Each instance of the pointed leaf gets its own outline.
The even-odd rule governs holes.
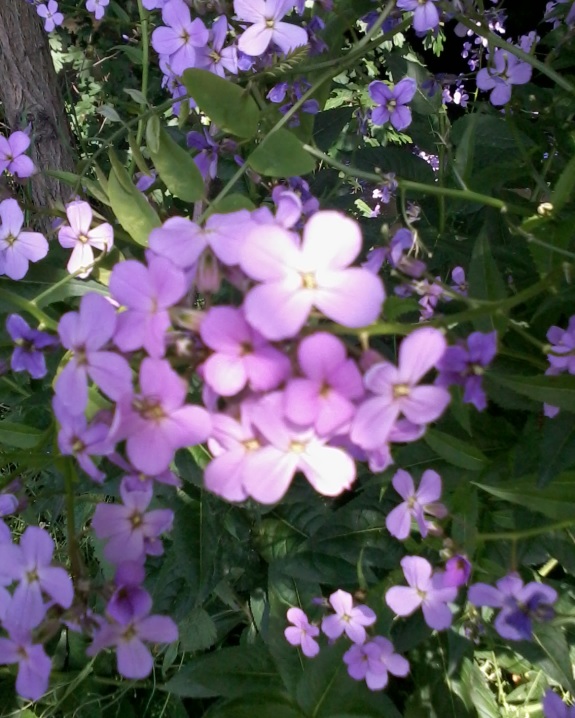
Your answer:
[[[311,155],[306,152],[302,143],[294,134],[282,128],[266,137],[250,156],[247,161],[254,170],[262,175],[274,177],[288,177],[306,175],[313,171],[315,167],[315,161]]]
[[[160,177],[170,192],[175,196],[187,202],[195,202],[201,200],[204,195],[205,189],[204,180],[190,153],[178,145],[162,127],[159,134],[159,145],[157,151],[148,146],[151,158]]]

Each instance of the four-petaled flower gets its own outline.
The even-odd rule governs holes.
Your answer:
[[[287,627],[284,632],[285,638],[291,645],[300,646],[303,654],[308,657],[315,657],[319,652],[319,645],[315,639],[320,633],[320,629],[310,623],[306,615],[300,608],[293,607],[288,610],[287,615],[288,620],[294,625]]]
[[[364,643],[366,639],[366,632],[365,627],[373,624],[376,619],[376,613],[366,605],[353,605],[353,599],[351,594],[339,589],[330,595],[329,602],[336,613],[323,617],[321,628],[325,635],[332,640],[339,638],[344,632],[351,641],[358,644]]]
[[[389,121],[398,132],[410,126],[412,119],[411,111],[407,105],[413,98],[417,90],[417,82],[411,78],[404,78],[393,88],[380,81],[374,81],[369,86],[369,92],[371,99],[379,105],[371,111],[371,118],[374,125],[382,125]]]

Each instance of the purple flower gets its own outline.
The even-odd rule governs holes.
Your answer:
[[[62,13],[58,11],[58,3],[54,0],[48,0],[48,4],[41,3],[37,5],[37,12],[40,17],[44,19],[44,29],[48,32],[54,31],[55,27],[61,25],[64,19],[64,17]]]
[[[96,20],[101,20],[104,16],[105,12],[110,0],[87,0],[86,4],[86,8],[89,12],[94,13]]]
[[[551,326],[547,333],[547,338],[551,345],[550,350],[554,353],[548,353],[547,358],[551,367],[556,373],[565,372],[575,375],[575,314],[569,319],[568,328],[564,330],[556,326]]]
[[[196,62],[198,66],[208,70],[222,77],[225,77],[225,71],[237,75],[238,67],[237,48],[233,46],[225,47],[224,46],[228,30],[228,21],[226,16],[220,15],[213,23],[209,35],[208,43],[206,47],[201,47],[196,50]]]
[[[445,516],[447,512],[442,504],[436,503],[441,496],[441,478],[434,470],[427,470],[423,473],[419,487],[415,490],[413,479],[408,472],[401,469],[393,477],[392,484],[404,501],[390,512],[386,518],[386,526],[389,532],[398,539],[403,540],[408,537],[411,529],[411,521],[415,518],[422,536],[426,538],[428,531],[428,523],[424,518],[425,511],[439,517]]]
[[[143,679],[151,673],[153,666],[153,657],[143,641],[164,644],[176,641],[178,637],[177,627],[170,617],[155,615],[149,615],[152,605],[152,600],[147,593],[143,600],[139,600],[135,606],[133,615],[128,623],[119,623],[115,621],[111,621],[102,625],[95,634],[93,642],[86,651],[89,656],[93,656],[105,648],[116,646],[118,672],[124,677],[130,679]]]
[[[399,616],[409,616],[421,606],[425,621],[432,629],[441,630],[448,628],[452,621],[452,614],[447,604],[455,599],[457,595],[457,588],[443,585],[443,575],[439,573],[433,574],[431,566],[427,560],[417,556],[406,556],[400,562],[409,587],[395,586],[387,591],[385,599],[389,607]]]
[[[292,50],[307,43],[308,39],[306,32],[303,28],[280,21],[294,6],[294,0],[234,0],[234,10],[239,20],[254,24],[241,34],[238,40],[238,49],[242,52],[255,57],[263,54],[271,43],[277,45],[283,53],[287,54]]]
[[[205,345],[214,351],[203,364],[203,375],[206,382],[218,393],[223,396],[232,396],[238,393],[248,384],[255,391],[268,391],[275,388],[291,374],[290,360],[281,352],[272,346],[245,321],[241,310],[224,306],[211,308],[203,319],[200,328],[200,334]]]
[[[303,240],[300,246],[296,235],[281,228],[264,225],[253,228],[240,250],[240,265],[248,276],[262,283],[250,290],[245,298],[244,307],[247,321],[269,339],[278,340],[295,336],[304,325],[313,307],[318,308],[325,316],[347,327],[361,327],[375,321],[379,315],[384,295],[383,285],[380,280],[366,269],[349,267],[361,250],[362,239],[360,229],[356,222],[334,211],[325,211],[314,214],[307,222],[303,232]]]
[[[35,701],[41,698],[47,692],[51,667],[51,660],[46,654],[42,645],[33,643],[29,632],[11,628],[9,638],[0,638],[0,664],[4,665],[18,663],[18,672],[16,682],[16,691],[23,698]]]
[[[494,53],[492,67],[481,69],[476,76],[477,86],[480,90],[491,91],[490,102],[495,106],[505,105],[511,99],[511,85],[518,84],[524,84],[530,81],[533,69],[529,63],[521,62],[518,58],[498,48]]]
[[[47,594],[53,602],[65,608],[70,608],[74,595],[74,591],[71,579],[65,569],[51,566],[54,549],[54,544],[47,531],[35,526],[29,526],[23,533],[19,545],[9,544],[1,544],[2,562],[0,568],[0,579],[4,577],[19,582],[14,592],[12,600],[3,619],[5,624],[26,631],[36,627],[42,620],[50,604],[44,604],[43,594]]]
[[[468,599],[471,603],[477,606],[487,606],[501,609],[494,622],[495,629],[502,637],[511,640],[528,640],[532,639],[533,621],[548,621],[553,617],[554,612],[550,605],[557,601],[557,592],[552,588],[543,584],[535,582],[524,584],[518,574],[512,573],[497,581],[496,587],[483,583],[474,584],[469,588]]]
[[[384,689],[388,682],[388,674],[403,677],[409,673],[409,663],[405,658],[394,652],[393,644],[388,640],[380,636],[375,636],[372,640],[362,645],[356,644],[350,647],[343,657],[348,669],[348,674],[355,680],[365,680],[369,689],[375,691]]]
[[[116,440],[126,439],[126,449],[128,457],[137,470],[150,475],[155,475],[167,470],[176,450],[203,442],[207,439],[211,431],[210,415],[202,408],[185,404],[188,387],[185,381],[172,369],[166,360],[147,358],[142,361],[140,369],[140,395],[127,394],[117,404],[115,422],[115,436]]]
[[[113,227],[108,223],[103,223],[91,229],[93,215],[90,205],[83,201],[74,201],[65,207],[69,225],[64,225],[59,229],[58,238],[60,245],[65,248],[73,250],[67,265],[68,272],[72,274],[78,272],[78,277],[85,278],[92,272],[94,261],[93,247],[103,252],[107,252],[113,247]]]
[[[366,637],[365,626],[371,626],[376,620],[376,615],[373,610],[364,605],[354,606],[351,594],[339,589],[330,595],[329,602],[336,613],[323,617],[321,628],[324,634],[332,640],[339,638],[344,632],[351,641],[357,644],[365,643]]]
[[[327,435],[349,424],[355,413],[355,406],[353,402],[363,396],[363,387],[361,375],[354,361],[348,358],[346,347],[339,339],[327,333],[319,332],[303,339],[298,348],[298,362],[304,377],[291,379],[284,392],[284,409],[287,418],[295,424],[314,427],[319,436]]]
[[[561,699],[559,696],[549,689],[544,693],[543,706],[544,718],[575,718],[575,706],[568,707]]]
[[[30,158],[24,154],[30,145],[30,137],[24,132],[20,131],[16,131],[7,138],[0,135],[0,173],[6,170],[20,178],[26,178],[31,176],[36,171],[36,167]]]
[[[172,528],[173,512],[168,509],[158,509],[146,512],[153,497],[153,490],[151,484],[144,484],[136,490],[132,488],[132,484],[124,478],[120,486],[120,493],[122,504],[101,503],[97,505],[92,522],[92,528],[98,538],[108,539],[103,554],[111,563],[119,564],[125,561],[140,561],[147,554],[160,556],[163,552],[162,544],[158,537]]]
[[[439,25],[439,14],[435,5],[438,0],[397,0],[396,6],[402,10],[413,11],[413,26],[416,32],[420,33],[424,33],[435,28]]]
[[[451,276],[454,283],[451,286],[452,289],[463,296],[467,296],[468,292],[468,285],[466,279],[465,272],[463,268],[458,266],[453,269]]]
[[[74,415],[83,414],[88,402],[88,377],[92,379],[109,398],[116,400],[130,392],[132,385],[132,372],[127,360],[114,352],[101,350],[113,338],[116,327],[116,312],[110,302],[101,295],[94,293],[88,293],[81,299],[79,312],[69,312],[63,315],[57,328],[63,347],[74,353],[58,376],[55,385],[56,394],[68,412]]]
[[[463,401],[474,405],[478,411],[483,411],[487,405],[486,395],[482,387],[482,380],[485,368],[489,365],[495,356],[497,349],[497,331],[486,334],[479,332],[474,332],[468,336],[466,342],[454,346],[448,347],[437,365],[439,374],[435,383],[439,386],[447,387],[451,385],[458,385],[464,387]]]
[[[417,82],[411,78],[404,78],[393,88],[380,81],[374,81],[368,86],[370,98],[379,106],[372,110],[371,115],[372,122],[376,125],[383,125],[389,121],[398,132],[410,126],[412,119],[411,110],[406,106],[413,98],[417,90]]]
[[[6,330],[16,345],[11,358],[11,369],[16,372],[26,371],[35,379],[43,378],[47,372],[44,354],[42,350],[56,346],[58,342],[54,337],[42,331],[31,329],[25,320],[18,315],[12,314],[6,319]]]
[[[148,263],[148,267],[134,260],[128,260],[115,265],[110,278],[109,286],[112,296],[128,309],[118,315],[114,341],[123,352],[144,348],[150,356],[157,358],[165,354],[165,335],[171,324],[168,310],[186,295],[188,285],[185,276],[172,262],[162,257],[152,257]]]
[[[0,274],[4,274],[14,280],[21,280],[26,274],[29,267],[29,262],[36,262],[44,258],[48,252],[48,243],[45,237],[40,233],[22,231],[24,215],[15,199],[6,199],[0,203]]]
[[[449,586],[458,587],[467,583],[471,573],[471,564],[465,555],[456,555],[446,561],[445,571],[443,577],[443,582],[444,586]]]
[[[310,658],[316,656],[319,652],[319,646],[315,638],[320,634],[320,629],[310,623],[305,613],[297,607],[293,607],[288,610],[287,615],[288,620],[294,625],[286,628],[284,634],[287,641],[294,646],[300,646],[303,654]]]
[[[145,578],[145,569],[142,563],[137,561],[124,561],[117,566],[114,581],[117,587],[106,607],[106,614],[116,622],[124,625],[128,624],[137,613],[143,602],[147,601],[147,593],[141,586]]]
[[[209,38],[209,32],[200,18],[191,20],[190,9],[184,0],[171,0],[162,7],[162,19],[167,27],[158,27],[153,31],[151,41],[153,47],[159,55],[167,57],[170,68],[177,75],[181,75],[185,69],[194,67],[196,63],[196,49],[205,46]]]
[[[450,400],[449,392],[445,388],[428,385],[418,385],[419,381],[436,365],[446,349],[446,343],[442,333],[436,329],[425,327],[416,330],[402,341],[399,351],[398,368],[388,362],[376,363],[364,375],[364,385],[374,395],[365,400],[358,408],[352,427],[351,440],[366,450],[379,448],[386,443],[396,422],[402,415],[415,425],[427,424],[437,419],[443,412]]]
[[[187,146],[200,151],[194,156],[194,160],[204,179],[215,179],[217,172],[219,144],[213,138],[208,130],[204,129],[202,133],[193,131],[188,133],[186,138]]]

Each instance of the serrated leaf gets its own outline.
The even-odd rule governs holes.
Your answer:
[[[147,147],[155,167],[161,179],[172,194],[187,202],[196,202],[203,198],[205,190],[205,183],[200,171],[190,153],[176,143],[165,129],[161,128],[159,134],[159,142],[157,151],[150,146]]]
[[[442,458],[455,466],[474,471],[481,471],[489,463],[489,459],[476,447],[455,437],[436,430],[428,429],[424,437],[425,442]]]
[[[179,625],[180,642],[183,650],[189,652],[193,652],[207,649],[212,647],[215,643],[217,639],[217,630],[214,622],[206,610],[200,607],[196,607],[192,611]]]
[[[108,191],[111,206],[120,224],[137,243],[143,246],[147,246],[150,232],[161,224],[159,217],[142,194],[137,189],[133,184],[124,168],[120,167],[118,171],[113,167],[108,180]],[[126,189],[126,179],[128,180],[130,189]]]
[[[549,484],[560,472],[575,465],[575,415],[563,412],[553,419],[546,419],[543,427],[540,445],[541,451],[539,469],[538,487],[542,488]]]
[[[552,376],[539,375],[527,377],[489,373],[489,379],[493,382],[531,399],[552,405],[568,411],[575,412],[575,376],[568,375]]]
[[[291,132],[282,128],[267,136],[248,158],[247,162],[255,171],[263,175],[273,177],[289,177],[305,175],[313,171],[315,167],[315,160],[304,148],[303,143]]]
[[[552,193],[551,198],[554,213],[557,213],[567,202],[572,200],[575,187],[575,154],[570,160],[558,180]]]
[[[260,116],[260,112],[256,103],[247,90],[206,70],[193,68],[186,70],[183,74],[183,81],[186,88],[201,110],[222,130],[244,138],[252,138],[257,131]]]

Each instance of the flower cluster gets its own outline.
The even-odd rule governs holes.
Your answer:
[[[569,319],[567,329],[564,330],[557,326],[550,327],[547,333],[547,338],[550,343],[549,352],[547,356],[550,365],[545,374],[555,376],[564,373],[575,375],[575,315]],[[559,412],[559,408],[545,403],[545,415],[551,418],[555,417]]]

